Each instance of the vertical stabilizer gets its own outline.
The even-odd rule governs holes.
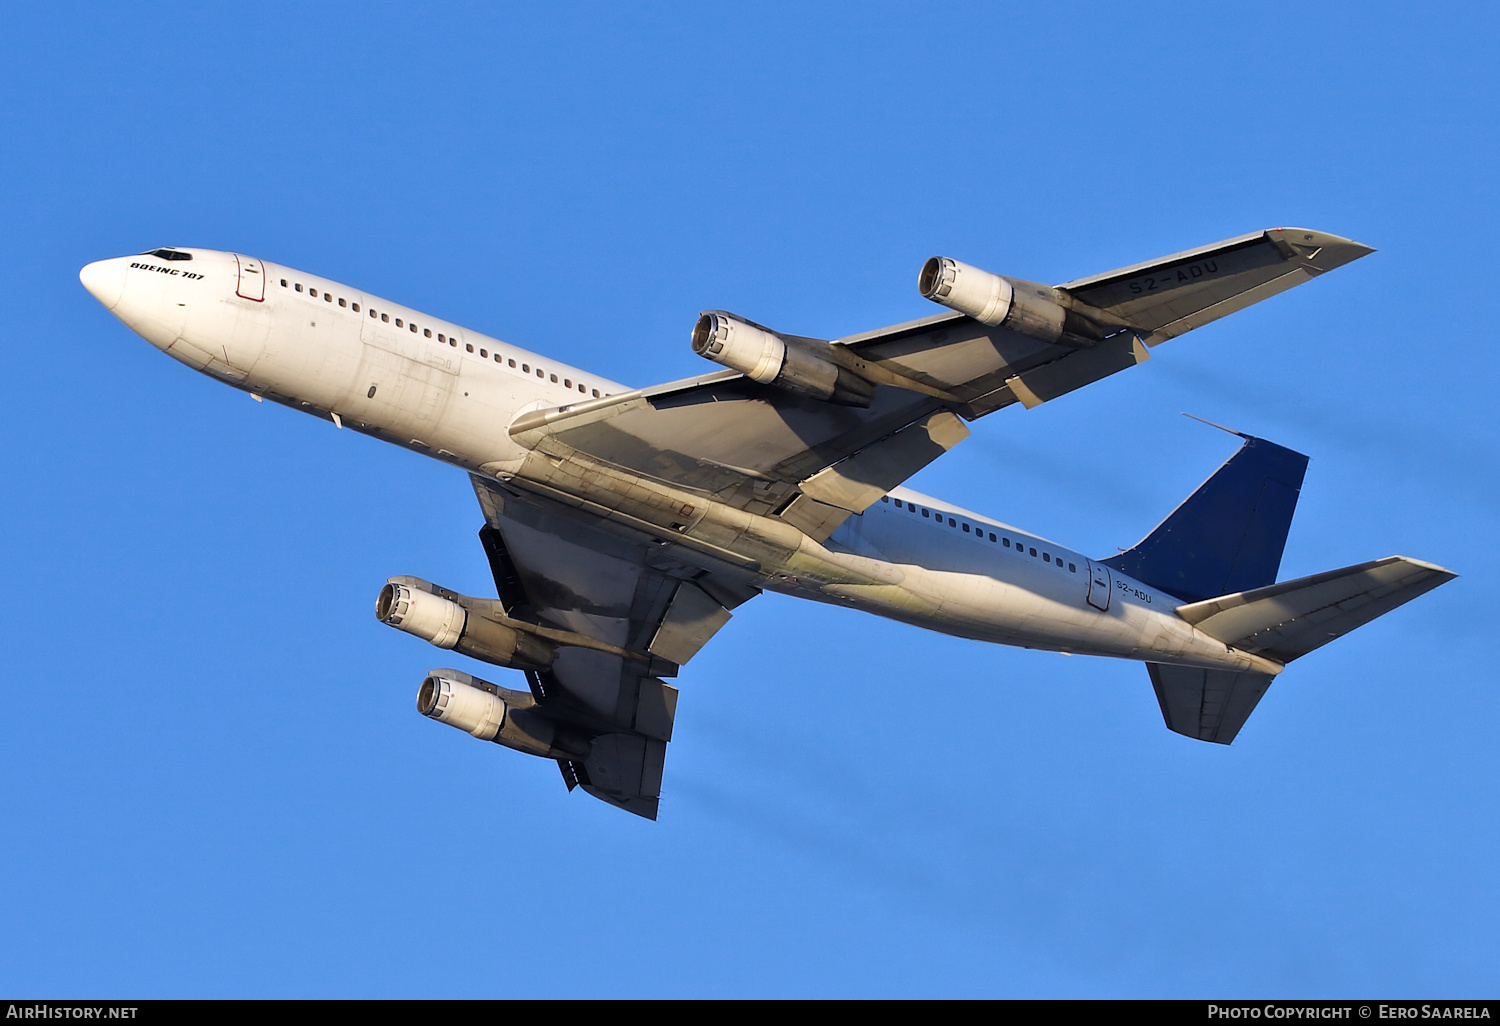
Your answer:
[[[1307,456],[1262,439],[1234,432],[1245,440],[1240,449],[1138,545],[1100,562],[1135,579],[1190,603],[1222,595],[1274,584],[1308,461]]]

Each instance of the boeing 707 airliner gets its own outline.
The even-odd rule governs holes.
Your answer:
[[[1285,664],[1456,576],[1436,565],[1397,555],[1278,584],[1277,574],[1308,457],[1247,434],[1233,456],[1136,547],[1098,560],[1016,527],[902,487],[911,476],[964,439],[976,419],[1017,402],[1029,409],[1148,359],[1156,345],[1368,254],[1369,247],[1321,232],[1278,227],[1054,287],[995,274],[947,257],[930,258],[917,275],[921,294],[944,309],[923,319],[829,341],[780,332],[722,310],[702,313],[690,333],[693,351],[724,368],[693,378],[637,390],[316,275],[231,252],[171,247],[88,264],[82,284],[123,323],[169,356],[231,386],[458,466],[469,473],[485,522],[478,535],[494,576],[497,597],[466,596],[414,576],[392,576],[376,598],[377,619],[441,648],[524,674],[526,689],[506,688],[457,669],[432,669],[418,687],[418,711],[487,741],[557,762],[566,785],[655,820],[679,691],[667,682],[728,622],[732,610],[765,590],[841,605],[977,641],[1144,661],[1168,728],[1193,739],[1230,744]]]

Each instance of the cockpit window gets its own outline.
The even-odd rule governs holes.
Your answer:
[[[172,249],[164,248],[151,251],[147,254],[171,261],[186,261],[194,259],[191,253],[183,252]]]

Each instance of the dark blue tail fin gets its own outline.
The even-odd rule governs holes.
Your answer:
[[[1135,579],[1190,603],[1275,583],[1288,532],[1308,461],[1306,456],[1262,439],[1234,432],[1246,440],[1239,450],[1137,546],[1101,562]]]

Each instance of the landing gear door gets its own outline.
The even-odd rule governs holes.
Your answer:
[[[238,280],[236,293],[239,297],[258,302],[264,301],[265,287],[265,276],[262,263],[258,260],[236,254]]]
[[[1089,582],[1087,596],[1088,604],[1100,611],[1107,611],[1110,604],[1112,588],[1112,582],[1109,569],[1102,564],[1089,560]]]

